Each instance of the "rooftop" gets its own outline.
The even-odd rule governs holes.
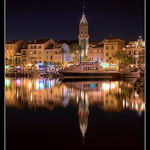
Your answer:
[[[40,38],[42,39],[35,39],[32,41],[27,44],[43,44],[50,40],[51,39]]]
[[[49,45],[47,48],[44,49],[54,49],[54,44]]]
[[[5,43],[8,44],[14,44],[18,42],[19,40],[20,42],[19,38],[18,40],[12,40]]]
[[[109,37],[105,39],[109,40],[114,39],[119,39],[114,36],[110,35],[109,36]]]
[[[86,19],[85,14],[83,13],[80,23],[86,23],[87,24],[88,23]]]
[[[104,47],[104,44],[100,44],[93,47],[94,48]]]

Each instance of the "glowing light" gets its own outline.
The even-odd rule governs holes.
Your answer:
[[[133,110],[133,106],[134,106],[132,101],[132,108]]]
[[[95,86],[94,82],[93,84],[92,82],[90,85],[91,88],[94,88]]]
[[[32,100],[32,92],[31,94],[31,102]]]
[[[19,86],[21,85],[21,79],[16,79],[16,85]]]
[[[29,81],[29,90],[31,87],[31,81]]]
[[[5,69],[9,68],[9,66],[5,66]]]
[[[125,106],[125,100],[123,98],[123,109]]]
[[[111,83],[111,89],[115,89],[115,83]]]
[[[49,81],[51,82],[51,87],[54,87],[54,80]]]
[[[85,99],[87,103],[88,101],[88,97],[86,92]]]
[[[43,89],[44,87],[44,83],[42,81],[40,84],[40,89]]]
[[[5,79],[5,86],[9,86],[10,82],[10,80],[9,79]]]
[[[28,66],[32,66],[32,64],[28,64]]]
[[[135,93],[135,97],[138,97],[138,95],[136,91]]]
[[[109,63],[100,63],[100,65],[104,68],[105,68],[109,67]]]
[[[16,68],[21,68],[21,66],[16,66]]]
[[[121,93],[121,88],[119,88],[119,93]]]
[[[37,81],[36,84],[36,89],[39,89],[39,81]]]
[[[102,89],[105,90],[109,90],[110,88],[110,84],[108,83],[103,83],[102,85]]]
[[[142,111],[145,110],[145,104],[142,103],[141,107]]]
[[[138,104],[136,102],[136,110],[138,110]]]
[[[68,64],[67,66],[74,65],[72,64]]]
[[[140,55],[135,55],[136,58],[140,57],[138,56]]]
[[[77,97],[77,104],[78,102],[78,95]]]
[[[128,102],[126,102],[126,107],[128,107]]]
[[[50,82],[51,81],[47,80],[47,84],[48,90],[50,87]]]

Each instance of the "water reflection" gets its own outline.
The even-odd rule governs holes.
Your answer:
[[[125,109],[128,109],[132,111],[136,111],[140,116],[142,112],[144,112],[145,108],[144,95],[144,88],[136,90],[130,82],[118,81],[89,81],[67,82],[61,82],[57,79],[41,78],[42,79],[36,78],[33,79],[29,78],[16,78],[18,79],[10,78],[5,78],[5,98],[7,107],[14,107],[19,109],[23,109],[26,105],[30,108],[37,108],[37,107],[49,109],[51,111],[57,107],[62,107],[66,108],[67,106],[71,105],[78,108],[79,122],[80,129],[83,137],[84,137],[88,126],[89,107],[96,107],[102,110],[111,114],[119,112]]]

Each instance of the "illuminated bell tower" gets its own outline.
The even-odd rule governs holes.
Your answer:
[[[85,55],[87,55],[87,53],[89,46],[89,42],[88,27],[88,23],[85,16],[84,11],[83,12],[82,16],[79,26],[79,35],[78,36],[79,40],[79,44],[81,47],[83,51],[81,55],[83,57]]]

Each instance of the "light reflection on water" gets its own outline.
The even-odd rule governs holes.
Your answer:
[[[80,128],[83,138],[84,136],[88,125],[89,107],[96,107],[106,112],[111,113],[116,113],[120,112],[125,109],[128,109],[132,111],[136,111],[140,117],[142,111],[143,113],[145,109],[144,94],[144,88],[142,88],[139,94],[130,82],[118,81],[88,81],[66,82],[62,82],[57,79],[33,78],[35,79],[29,78],[5,78],[5,98],[7,107],[14,107],[19,109],[23,109],[26,105],[30,108],[38,107],[47,109],[51,110],[51,111],[57,107],[63,107],[65,108],[70,105],[78,107],[78,111]]]

